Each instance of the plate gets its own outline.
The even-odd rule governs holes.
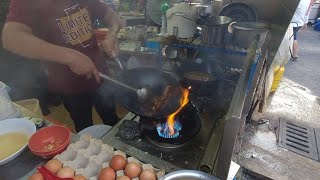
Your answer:
[[[8,119],[1,121],[0,122],[0,135],[11,132],[20,132],[24,133],[30,138],[32,134],[34,134],[36,131],[36,127],[33,122],[23,118],[16,118],[14,119]],[[10,156],[0,161],[0,165],[2,165],[9,162],[19,156],[27,146],[28,142],[26,142],[23,147],[22,147],[16,152]]]
[[[244,3],[231,3],[223,7],[219,13],[219,16],[226,16],[231,18],[233,22],[256,22],[258,18],[257,15],[256,11],[250,6]]]

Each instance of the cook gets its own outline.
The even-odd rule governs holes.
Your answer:
[[[102,43],[103,48],[110,57],[116,57],[119,51],[118,43],[116,35],[121,27],[121,21],[118,15],[104,3],[99,0],[11,0],[7,19],[2,34],[3,45],[5,49],[30,59],[38,59],[46,66],[48,73],[48,85],[50,91],[61,95],[64,106],[68,110],[78,132],[87,127],[92,125],[92,106],[94,105],[98,113],[105,124],[114,125],[117,121],[112,89],[108,84],[102,83],[98,73],[100,71],[106,73],[106,67],[105,60],[99,50],[97,42],[94,36],[93,23],[96,19],[102,20],[109,28],[109,32],[106,38]],[[104,96],[100,97],[103,92]]]

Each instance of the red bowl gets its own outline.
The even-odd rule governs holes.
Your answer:
[[[34,152],[31,150],[32,153],[45,159],[51,159],[57,155],[62,153],[62,152],[66,150],[70,142],[69,143],[65,145],[65,146],[60,149],[53,152],[45,153],[40,153]]]
[[[38,155],[48,155],[55,154],[59,154],[65,150],[68,146],[70,144],[70,140],[69,139],[66,143],[59,148],[54,150],[55,151],[46,152],[48,153],[43,153],[35,152],[31,150],[32,152],[37,154]]]
[[[104,30],[95,30],[95,36],[96,40],[100,43],[104,40],[105,40],[108,33],[108,31]]]
[[[42,129],[33,134],[29,140],[28,146],[30,150],[34,153],[39,154],[50,154],[59,151],[60,153],[61,149],[64,149],[69,145],[71,136],[70,131],[66,127],[60,126],[51,126]]]

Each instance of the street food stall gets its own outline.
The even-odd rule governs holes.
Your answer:
[[[119,104],[129,111],[123,118],[99,139],[86,135],[81,136],[71,133],[71,138],[63,150],[53,156],[38,155],[31,145],[12,161],[0,166],[0,179],[27,179],[38,170],[43,173],[43,166],[51,158],[58,160],[62,166],[71,168],[71,174],[81,175],[89,179],[97,179],[103,171],[112,170],[114,177],[128,176],[132,179],[143,179],[142,174],[151,175],[153,179],[171,179],[169,174],[180,172],[187,177],[188,173],[180,170],[198,170],[189,172],[207,179],[227,179],[231,162],[246,121],[258,103],[264,104],[266,74],[272,67],[273,60],[289,24],[298,2],[274,2],[269,5],[273,8],[263,8],[261,4],[252,1],[237,3],[223,1],[224,5],[216,1],[190,1],[181,3],[177,1],[154,1],[150,0],[145,2],[145,8],[136,8],[130,11],[130,3],[120,7],[128,12],[118,12],[131,22],[118,33],[120,53],[116,60],[107,62],[110,75],[100,74],[106,81],[110,81],[119,89],[116,98]],[[28,117],[44,119],[45,126],[55,126],[44,117],[31,112],[18,105],[14,105],[20,113],[16,117]],[[98,42],[108,35],[108,29],[98,22],[95,32]],[[130,163],[138,166],[139,172],[133,174],[126,171]],[[114,162],[118,158],[128,164],[121,167],[115,167]],[[112,4],[116,10],[121,3]],[[142,1],[137,1],[140,7]],[[41,126],[36,134],[41,132]],[[151,98],[152,102],[146,101]]]

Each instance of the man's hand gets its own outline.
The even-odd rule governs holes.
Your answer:
[[[118,56],[119,50],[119,46],[117,37],[115,33],[113,32],[108,32],[108,34],[105,40],[102,41],[102,45],[104,49],[104,50],[110,57],[114,58]]]
[[[89,79],[93,77],[95,78],[98,83],[100,83],[100,78],[99,73],[94,64],[89,57],[85,55],[78,51],[71,49],[65,49],[67,50],[66,55],[67,55],[66,64],[75,74],[80,75],[86,76]]]

